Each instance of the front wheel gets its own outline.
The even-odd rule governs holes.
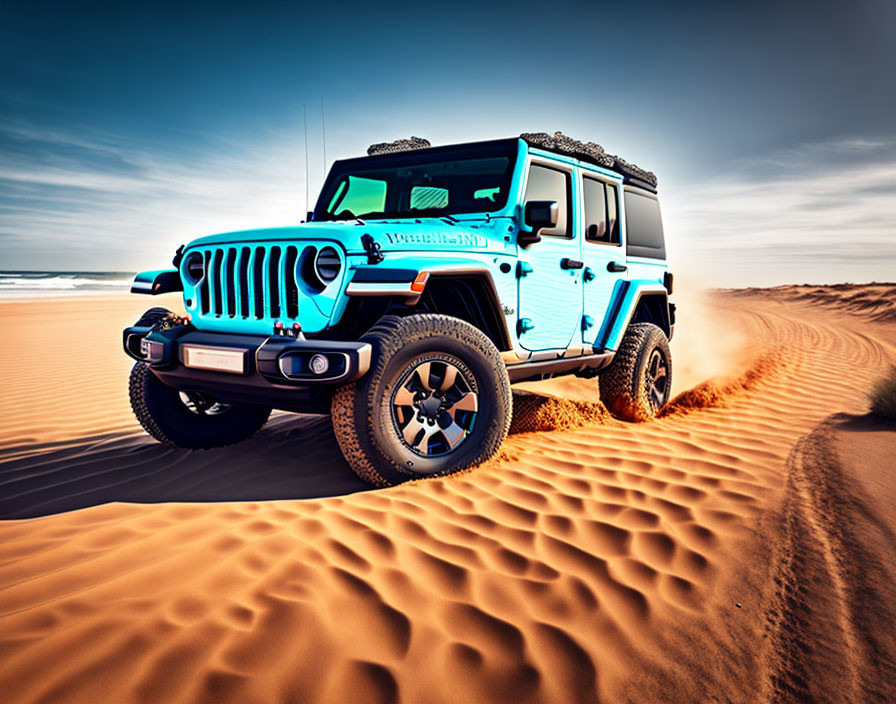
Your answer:
[[[599,374],[599,389],[601,401],[615,417],[630,421],[640,421],[654,419],[669,399],[671,390],[671,354],[666,336],[658,326],[648,323],[638,323],[629,326],[611,364]]]
[[[495,454],[506,436],[511,421],[512,399],[506,368],[495,346],[484,333],[466,322],[448,316],[427,314],[404,317],[386,316],[362,338],[373,345],[373,360],[370,373],[359,381],[341,388],[332,398],[332,416],[336,438],[351,468],[362,478],[377,486],[391,486],[409,478],[449,474],[481,463]]]
[[[152,372],[146,363],[139,362],[134,365],[130,376],[129,390],[132,409],[144,430],[159,442],[187,449],[209,449],[238,443],[254,435],[267,422],[271,408],[244,404],[229,404],[223,403],[206,394],[181,391],[163,384]]]

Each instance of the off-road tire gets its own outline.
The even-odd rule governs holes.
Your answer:
[[[660,328],[650,323],[638,323],[630,325],[611,364],[599,374],[599,391],[601,401],[614,417],[628,421],[643,421],[653,419],[669,398],[671,387],[672,366],[668,340]],[[667,368],[663,401],[659,409],[650,403],[646,381],[648,363],[655,349],[665,356]]]
[[[252,405],[233,405],[219,415],[210,416],[193,413],[181,400],[179,391],[162,383],[145,362],[137,362],[131,372],[129,382],[130,402],[136,417],[146,432],[161,443],[188,449],[207,449],[232,445],[247,439],[263,427],[271,412],[271,408]]]
[[[331,413],[335,435],[343,454],[354,472],[364,480],[376,486],[391,486],[410,479],[445,475],[480,464],[494,455],[507,435],[512,415],[512,396],[506,369],[499,352],[487,335],[468,323],[446,315],[422,314],[405,317],[385,316],[361,338],[373,346],[370,372],[360,380],[342,387],[333,395]],[[475,422],[463,442],[447,454],[431,457],[415,456],[409,448],[403,447],[392,419],[391,403],[392,393],[405,371],[426,354],[446,355],[460,361],[475,381],[479,401]]]

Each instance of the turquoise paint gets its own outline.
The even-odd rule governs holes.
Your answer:
[[[322,332],[341,321],[349,302],[346,289],[356,269],[370,266],[361,238],[368,233],[381,248],[384,260],[375,267],[451,272],[482,273],[494,288],[513,349],[525,356],[530,349],[563,348],[577,340],[590,345],[606,338],[606,349],[616,350],[641,292],[662,291],[662,277],[667,268],[665,261],[625,259],[624,243],[626,235],[622,198],[619,203],[620,232],[623,244],[611,253],[629,266],[629,271],[611,280],[606,277],[605,256],[585,242],[580,182],[583,174],[596,175],[621,187],[620,174],[565,156],[535,149],[518,139],[516,166],[511,177],[507,205],[497,212],[458,214],[454,222],[436,217],[303,223],[297,226],[222,233],[198,238],[186,246],[180,271],[186,306],[198,330],[270,335],[277,320],[288,326],[297,321],[309,333]],[[523,251],[515,245],[521,224],[525,182],[530,156],[568,167],[571,171],[573,238],[538,243]],[[202,312],[200,289],[186,277],[186,260],[194,251],[205,255],[223,249],[222,271],[226,271],[231,257],[239,257],[243,246],[250,249],[247,265],[249,276],[245,284],[237,274],[233,282],[236,310],[217,315]],[[286,247],[297,247],[297,268],[301,269],[305,257],[328,245],[338,252],[342,266],[336,279],[318,291],[286,268]],[[281,296],[281,313],[275,320],[270,307],[270,282],[267,275],[261,280],[264,305],[263,318],[254,318],[255,285],[252,275],[259,255],[267,273],[273,247],[281,247],[280,261],[275,274]],[[283,292],[293,276],[298,290],[298,317],[287,318]],[[210,301],[220,294],[223,303],[228,300],[227,277],[207,276]],[[560,258],[583,259],[588,268],[558,272]],[[517,324],[522,316],[536,326],[519,338]],[[139,273],[136,282],[151,281],[163,271]],[[250,317],[242,317],[239,302],[248,295]],[[522,282],[532,286],[530,298],[519,298]],[[618,302],[619,312],[611,321],[607,314]],[[550,271],[543,287],[538,284],[539,274]],[[553,330],[539,342],[536,337],[548,327]],[[524,309],[528,300],[535,301],[534,313]],[[501,264],[510,264],[508,272],[500,270]],[[622,282],[629,282],[623,295]]]

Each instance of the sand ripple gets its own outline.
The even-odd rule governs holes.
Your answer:
[[[718,305],[752,340],[751,362],[730,380],[717,380],[679,396],[670,414],[650,424],[626,424],[607,418],[596,405],[525,399],[534,409],[524,430],[545,430],[553,411],[569,415],[550,432],[521,432],[508,439],[501,457],[464,475],[371,492],[334,478],[346,473],[330,437],[317,422],[280,417],[248,444],[216,453],[185,453],[159,448],[138,436],[117,436],[44,448],[12,447],[0,468],[5,510],[35,515],[57,510],[75,495],[86,505],[101,500],[148,502],[230,499],[223,503],[114,503],[3,524],[0,560],[0,692],[14,702],[434,702],[754,701],[763,670],[758,661],[765,621],[763,584],[770,556],[759,537],[783,498],[793,444],[833,411],[865,412],[864,388],[896,355],[896,339],[834,311],[817,311],[797,303],[778,304],[754,294],[725,297]],[[297,500],[304,488],[287,480],[307,470],[332,496]]]

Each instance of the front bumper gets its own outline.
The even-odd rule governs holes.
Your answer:
[[[223,401],[258,403],[277,407],[307,409],[328,390],[363,377],[369,369],[372,349],[370,343],[307,339],[285,335],[264,336],[200,332],[188,324],[156,331],[146,327],[128,327],[123,332],[123,346],[126,353],[136,360],[148,363],[158,378],[170,386],[184,390],[203,391]]]

